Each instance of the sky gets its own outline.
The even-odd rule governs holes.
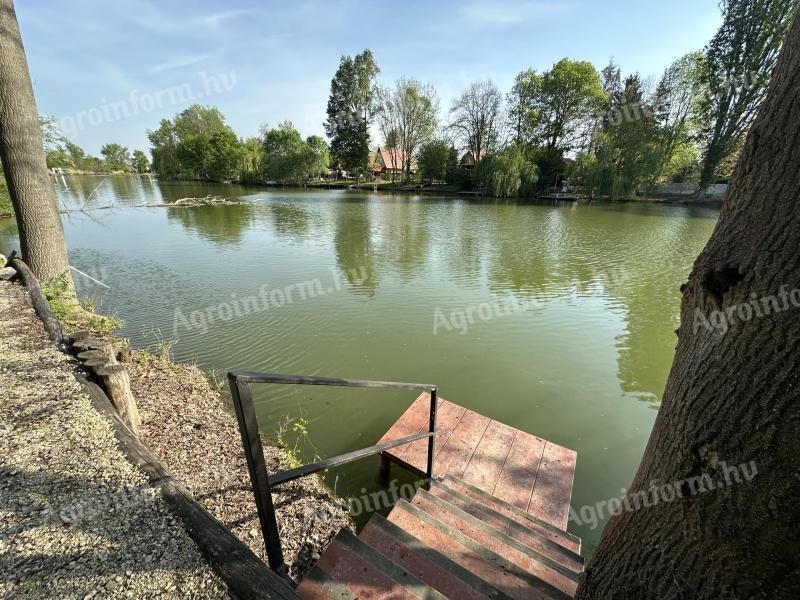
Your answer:
[[[509,90],[517,73],[525,69],[545,70],[563,57],[591,61],[600,70],[612,56],[625,72],[658,77],[674,59],[704,46],[722,22],[716,0],[468,0],[458,2],[321,0],[284,2],[245,0],[210,1],[136,0],[17,0],[16,9],[28,58],[39,112],[54,115],[67,137],[95,155],[104,143],[116,141],[132,149],[148,150],[147,131],[195,102],[219,107],[238,136],[256,136],[261,125],[291,120],[303,135],[322,134],[330,82],[342,54],[353,55],[370,47],[381,71],[377,82],[387,86],[401,76],[410,76],[436,87],[443,119],[452,100],[473,80],[492,78],[504,94]]]

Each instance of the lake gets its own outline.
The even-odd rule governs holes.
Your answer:
[[[673,356],[682,283],[716,223],[718,212],[707,208],[645,204],[546,205],[516,202],[319,190],[307,191],[159,182],[148,177],[108,177],[72,176],[53,180],[62,207],[88,209],[63,215],[72,265],[112,287],[109,291],[74,273],[80,295],[93,296],[100,312],[117,314],[126,323],[120,333],[138,347],[156,347],[161,340],[173,340],[174,357],[220,374],[237,370],[433,383],[444,398],[579,452],[572,505],[576,510],[619,495],[631,482],[655,418]],[[273,436],[285,418],[307,418],[308,439],[300,438],[297,449],[308,461],[316,454],[325,457],[374,444],[414,399],[413,392],[307,387],[261,387],[255,397],[263,429]],[[344,496],[380,490],[376,456],[328,473],[327,482]],[[213,193],[247,202],[236,206],[189,208],[141,208],[136,205],[165,202]],[[584,539],[584,554],[591,554],[602,528],[573,522],[569,529]],[[13,220],[0,220],[0,250],[7,254],[17,243]],[[284,436],[294,445],[293,431]]]

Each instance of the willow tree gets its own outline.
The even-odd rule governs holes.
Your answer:
[[[64,273],[71,283],[65,239],[52,185],[48,176],[42,136],[26,57],[12,0],[0,0],[0,158],[17,221],[22,255],[39,280],[47,281]]]
[[[658,415],[640,467],[618,514],[611,519],[587,568],[577,597],[583,599],[634,598],[797,598],[800,588],[800,476],[797,464],[800,430],[800,201],[800,19],[795,19],[786,39],[765,100],[746,140],[715,230],[682,288],[681,320],[675,358]]]

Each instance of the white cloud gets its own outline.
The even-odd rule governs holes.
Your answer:
[[[155,65],[149,69],[149,73],[156,74],[165,71],[194,65],[203,62],[216,55],[215,53],[206,53],[192,56],[188,56],[165,62]]]
[[[204,24],[210,27],[217,27],[222,22],[234,18],[254,13],[255,11],[251,9],[240,9],[238,10],[233,10],[216,13],[205,16],[202,20]]]
[[[463,4],[459,10],[462,17],[481,24],[500,25],[515,25],[545,18],[551,18],[553,13],[560,12],[568,8],[569,3],[555,0],[551,1],[523,1],[505,0],[495,1],[479,0]]]

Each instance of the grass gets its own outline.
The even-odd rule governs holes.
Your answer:
[[[113,316],[94,315],[95,305],[91,299],[84,299],[78,303],[74,292],[70,289],[66,272],[41,287],[42,291],[47,299],[53,311],[68,333],[81,329],[87,329],[98,334],[110,334],[123,326],[121,320]]]
[[[278,430],[274,433],[275,445],[282,451],[281,460],[283,468],[296,468],[304,464],[300,457],[301,446],[310,446],[316,453],[316,448],[310,440],[308,427],[309,423],[308,419],[304,417],[293,418],[287,415],[279,421]],[[292,447],[286,440],[286,435],[289,431],[293,432],[296,441]],[[318,459],[317,455],[314,460]]]

